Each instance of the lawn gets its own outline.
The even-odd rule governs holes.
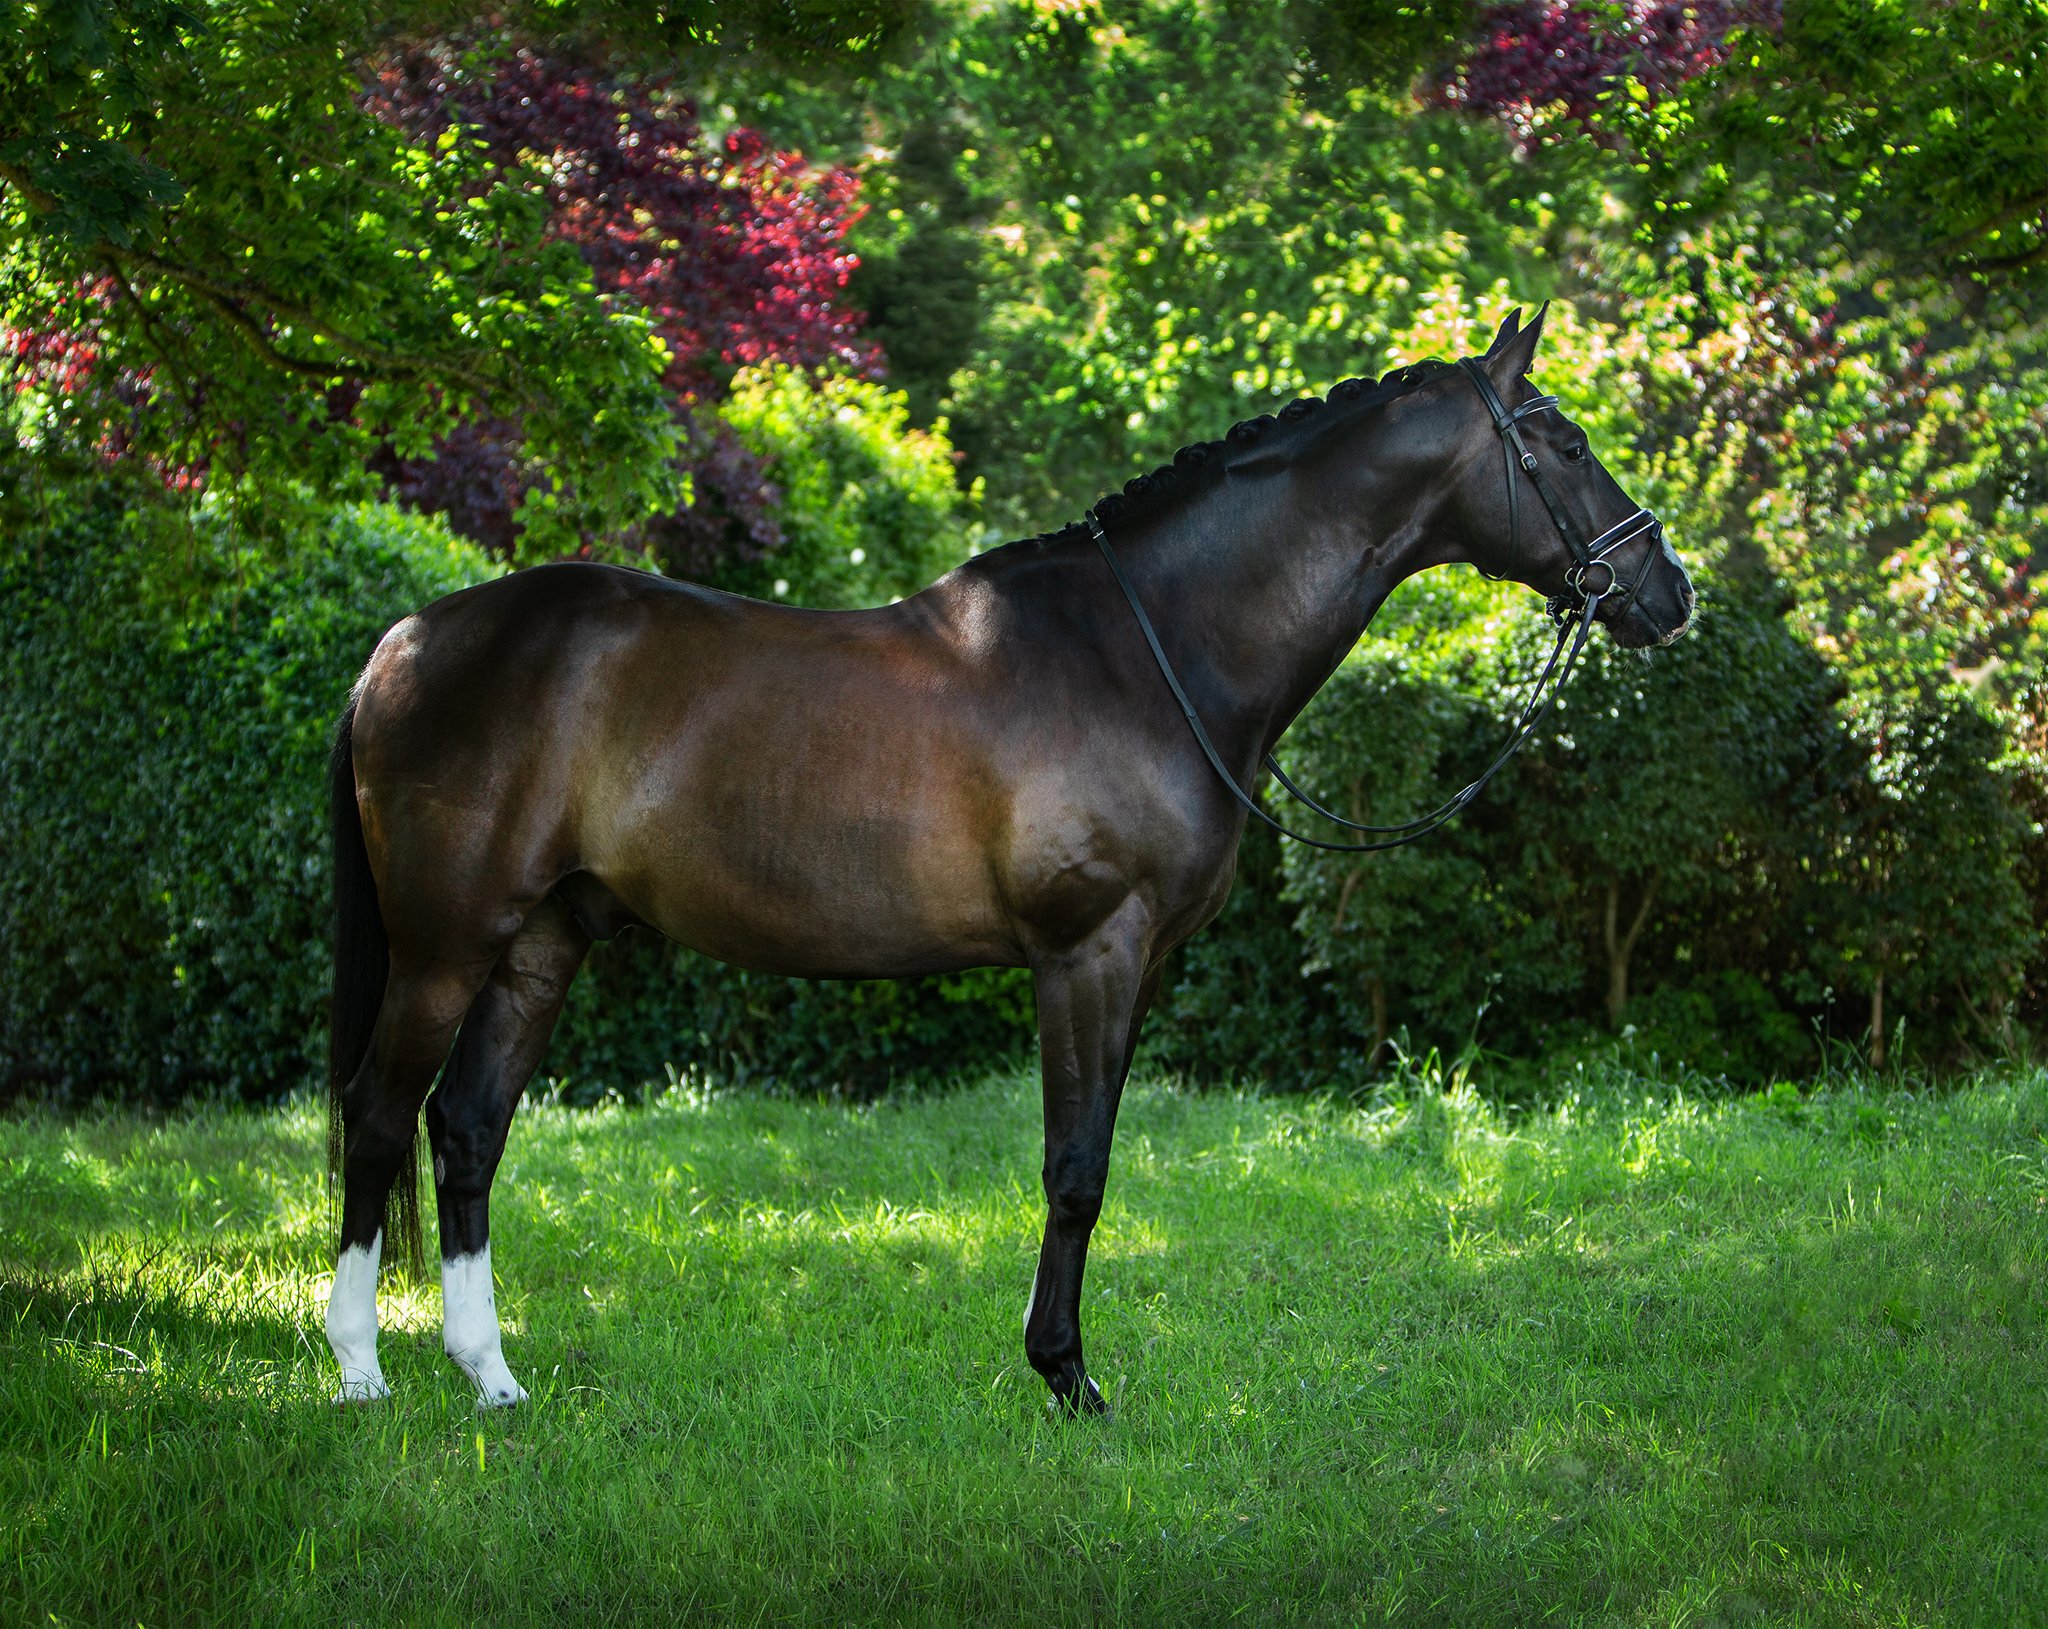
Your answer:
[[[1361,1104],[1132,1087],[1085,1297],[1090,1363],[1115,1411],[1107,1423],[1052,1420],[1019,1334],[1040,1217],[1035,1087],[1011,1078],[869,1108],[681,1091],[591,1111],[529,1104],[500,1173],[494,1244],[509,1358],[532,1403],[484,1417],[439,1349],[437,1288],[386,1290],[388,1404],[337,1410],[320,1322],[328,1264],[316,1109],[0,1118],[0,1613],[31,1623],[1215,1622],[2007,1624],[2048,1618],[2048,1074],[2012,1071],[1936,1092],[1835,1091],[1713,1102],[1620,1076],[1514,1116],[1425,1079]]]

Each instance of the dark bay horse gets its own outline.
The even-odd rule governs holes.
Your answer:
[[[578,563],[535,568],[446,597],[396,625],[375,650],[342,723],[332,764],[339,920],[332,1061],[342,1185],[340,1251],[326,1325],[347,1400],[383,1396],[374,1299],[386,1209],[424,1107],[439,1205],[446,1347],[490,1404],[522,1399],[500,1345],[488,1241],[488,1197],[512,1115],[590,943],[638,923],[742,968],[818,978],[901,976],[990,965],[1029,967],[1034,977],[1043,1073],[1045,1234],[1024,1325],[1028,1359],[1068,1409],[1101,1408],[1083,1363],[1079,1302],[1087,1244],[1102,1201],[1120,1092],[1165,959],[1223,906],[1247,814],[1205,758],[1091,532],[1075,527],[987,552],[898,605],[823,613],[758,602],[630,570]],[[1429,566],[1462,561],[1553,595],[1576,583],[1571,524],[1589,538],[1640,512],[1587,448],[1584,434],[1526,383],[1541,328],[1513,315],[1477,368],[1424,363],[1373,385],[1357,380],[1195,449],[1095,510],[1222,762],[1242,787],[1400,580]],[[1668,643],[1690,621],[1693,589],[1659,532],[1643,532],[1613,554],[1599,619],[1624,647]]]

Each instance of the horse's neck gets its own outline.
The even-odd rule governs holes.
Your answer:
[[[1334,671],[1395,587],[1427,561],[1428,503],[1420,494],[1386,493],[1384,505],[1366,505],[1369,518],[1332,517],[1283,475],[1261,478],[1268,492],[1216,491],[1186,515],[1150,529],[1130,550],[1129,569],[1168,654],[1227,760],[1248,772]]]

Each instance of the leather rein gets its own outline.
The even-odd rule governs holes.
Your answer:
[[[1556,396],[1538,396],[1509,411],[1479,361],[1467,357],[1457,364],[1473,382],[1501,439],[1506,465],[1511,548],[1519,548],[1519,470],[1532,483],[1575,562],[1566,572],[1567,594],[1548,599],[1545,609],[1556,626],[1556,640],[1535,686],[1499,752],[1475,779],[1432,811],[1396,825],[1380,826],[1349,820],[1326,807],[1296,784],[1270,752],[1263,762],[1284,789],[1309,810],[1343,828],[1377,835],[1376,842],[1334,842],[1296,832],[1271,815],[1231,774],[1172,667],[1152,623],[1093,509],[1086,516],[1087,525],[1133,612],[1150,652],[1212,769],[1230,793],[1247,811],[1289,839],[1320,849],[1351,854],[1400,848],[1435,831],[1462,811],[1533,734],[1579,662],[1600,604],[1609,598],[1625,604],[1639,591],[1662,539],[1662,523],[1642,507],[1588,541],[1584,539],[1521,434],[1518,421],[1559,405]],[[1641,567],[1624,585],[1611,559],[1616,550],[1637,538],[1645,541]],[[1594,569],[1604,569],[1608,580],[1597,590],[1587,582]]]

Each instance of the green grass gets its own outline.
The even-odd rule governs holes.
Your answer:
[[[328,1272],[312,1110],[0,1119],[0,1613],[28,1622],[889,1622],[2020,1623],[2048,1617],[2048,1075],[2015,1072],[1934,1096],[1840,1091],[1711,1104],[1616,1083],[1506,1120],[1467,1095],[1415,1090],[1361,1106],[1133,1087],[1085,1295],[1090,1361],[1116,1411],[1109,1423],[1054,1421],[1021,1352],[1020,1319],[1039,1229],[1036,1089],[1021,1079],[871,1109],[674,1093],[643,1106],[523,1112],[499,1182],[494,1243],[509,1356],[533,1403],[483,1418],[439,1349],[436,1289],[386,1291],[388,1405],[337,1411],[319,1317]]]

